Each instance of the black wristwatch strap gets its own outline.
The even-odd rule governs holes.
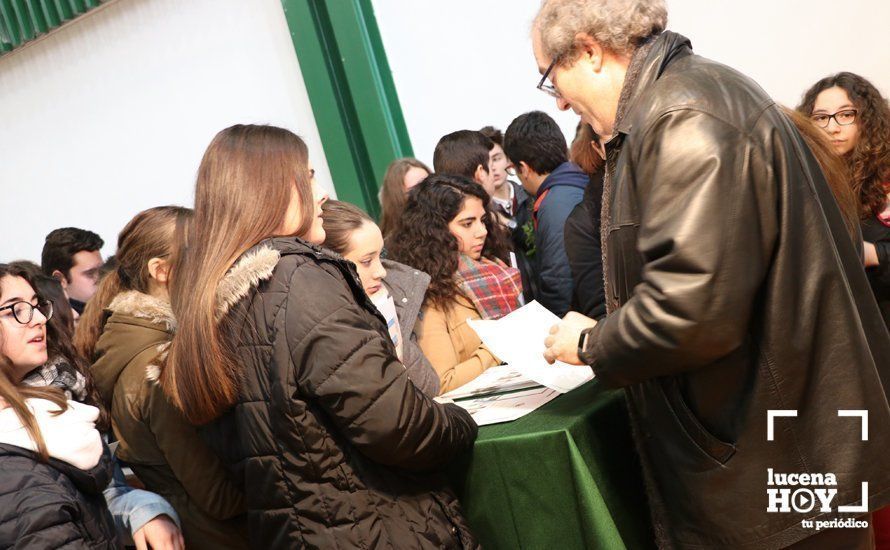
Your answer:
[[[586,350],[588,341],[590,333],[593,327],[583,330],[580,334],[578,342],[578,354],[580,358]]]

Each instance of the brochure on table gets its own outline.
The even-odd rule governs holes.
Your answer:
[[[542,385],[526,377],[509,365],[501,365],[487,369],[479,376],[468,383],[442,395],[440,397],[450,400],[456,400],[509,392],[537,387]]]
[[[500,393],[454,401],[458,405],[468,411],[476,422],[480,426],[512,421],[517,419],[535,410],[560,395],[554,390],[541,386],[537,386],[533,388],[505,393]]]

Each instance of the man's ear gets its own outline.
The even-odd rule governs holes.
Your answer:
[[[474,179],[476,183],[483,184],[487,180],[488,176],[488,171],[482,166],[484,165],[479,164],[476,169],[474,173]]]
[[[149,275],[160,284],[165,285],[167,284],[169,276],[169,265],[167,261],[161,258],[156,257],[149,259],[148,266]]]
[[[603,66],[604,50],[600,43],[596,41],[593,37],[586,33],[578,33],[575,37],[575,44],[576,50],[579,54],[579,59],[588,63],[595,72],[600,72]]]
[[[64,274],[60,270],[56,270],[52,272],[51,276],[59,282],[64,290],[67,291],[68,281]]]
[[[523,177],[527,177],[532,170],[528,164],[524,161],[520,161],[520,162],[516,169],[517,173]]]

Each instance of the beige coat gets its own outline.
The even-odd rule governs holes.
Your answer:
[[[439,393],[445,393],[461,386],[474,379],[487,369],[500,363],[499,359],[492,354],[482,343],[478,335],[467,323],[467,319],[481,319],[480,315],[472,303],[465,297],[458,295],[446,311],[427,303],[424,307],[415,328],[419,346],[439,376],[440,384]]]

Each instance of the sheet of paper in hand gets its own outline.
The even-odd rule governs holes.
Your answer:
[[[525,377],[560,393],[565,393],[574,389],[593,378],[592,368],[585,365],[577,366],[559,362],[550,366],[542,356],[545,350],[544,341],[552,326],[559,323],[561,319],[535,301],[533,301],[498,320],[468,320],[469,325],[474,329],[483,341],[495,355]]]

